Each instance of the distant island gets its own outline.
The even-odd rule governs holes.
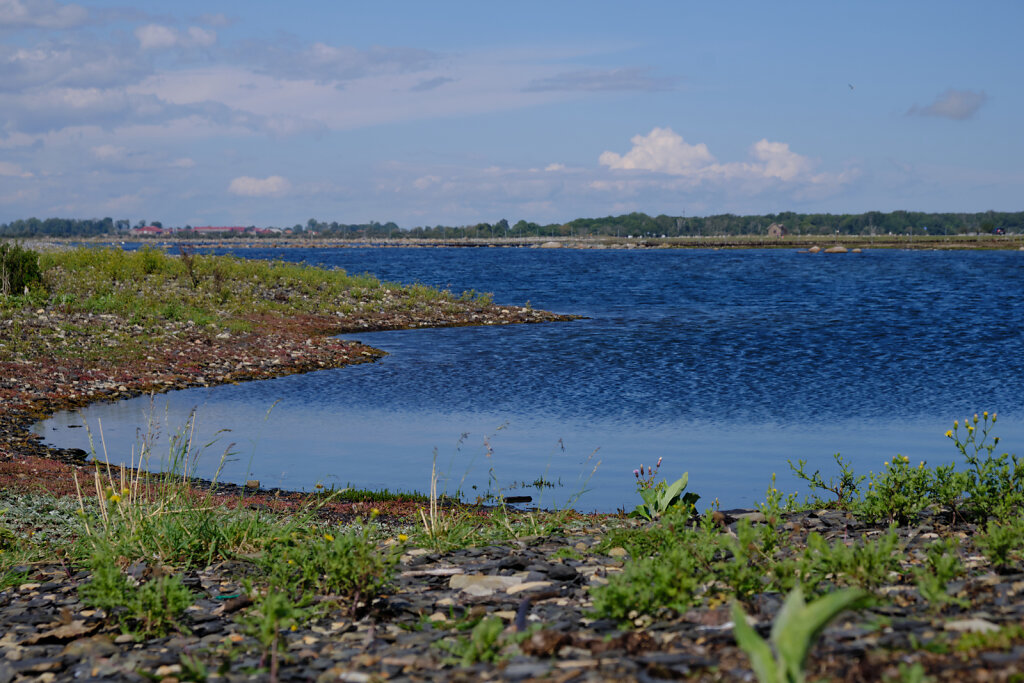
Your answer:
[[[744,216],[725,214],[704,217],[659,215],[653,217],[639,212],[600,218],[579,218],[566,223],[543,225],[522,220],[512,224],[505,218],[492,223],[457,226],[422,226],[403,228],[393,222],[350,224],[309,219],[306,223],[289,226],[165,226],[161,221],[117,219],[27,218],[0,224],[0,238],[47,237],[155,237],[181,239],[212,237],[276,238],[294,236],[315,239],[420,239],[433,240],[543,238],[598,238],[655,239],[685,237],[726,237],[753,236],[774,239],[805,236],[852,236],[864,238],[891,236],[922,237],[977,235],[1024,235],[1024,212],[932,213],[899,210],[887,213],[875,211],[857,214],[803,214],[792,212]]]

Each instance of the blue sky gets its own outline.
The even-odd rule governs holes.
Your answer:
[[[160,220],[169,225],[291,225],[312,218],[350,223],[389,219],[406,226],[525,220],[545,223],[636,211],[684,216],[721,213],[1023,210],[1024,178],[1022,2],[556,2],[220,2],[59,2],[55,0],[0,0],[0,223],[31,216]]]

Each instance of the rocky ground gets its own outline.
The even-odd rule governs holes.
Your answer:
[[[725,681],[753,680],[748,659],[735,645],[727,603],[641,620],[636,628],[592,617],[590,587],[604,583],[629,561],[623,548],[601,546],[606,520],[576,519],[565,534],[523,538],[508,544],[437,553],[412,547],[403,554],[394,585],[363,617],[352,618],[346,604],[332,604],[324,618],[285,634],[286,645],[276,664],[278,680],[357,681],[487,680],[622,681],[680,680]],[[245,561],[231,561],[186,574],[186,584],[200,596],[185,617],[189,633],[141,641],[111,629],[100,612],[82,607],[75,590],[89,575],[59,562],[36,565],[27,581],[0,592],[0,681],[156,680],[267,681],[269,661],[258,643],[231,618],[249,604],[238,580],[248,572]],[[970,599],[970,606],[938,608],[921,600],[911,585],[882,586],[876,605],[837,619],[814,648],[809,667],[811,679],[842,681],[925,680],[900,673],[900,664],[919,663],[932,681],[1018,681],[1024,658],[1020,633],[1005,635],[1024,619],[1024,575],[998,575],[982,571],[952,587],[955,592]],[[881,532],[861,525],[843,513],[822,511],[792,515],[786,523],[796,546],[810,529],[831,539]],[[952,530],[927,524],[900,532],[909,563],[936,532],[970,535],[971,527]],[[746,610],[764,633],[782,602],[778,594],[755,594]],[[500,620],[496,646],[471,654],[472,626],[482,618]],[[960,648],[965,634],[991,635],[981,646]],[[981,566],[983,558],[966,554],[961,559],[970,566]],[[141,577],[154,570],[139,563],[130,569]],[[735,530],[735,518],[725,517],[722,534]],[[493,662],[481,657],[480,652],[492,653]]]

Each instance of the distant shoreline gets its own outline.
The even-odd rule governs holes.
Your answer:
[[[248,237],[175,239],[166,237],[110,236],[83,238],[42,238],[10,239],[27,245],[108,244],[141,243],[164,247],[182,244],[205,247],[248,249],[255,248],[454,248],[619,249],[790,249],[804,251],[816,245],[823,250],[837,245],[848,249],[979,250],[1024,250],[1024,235],[978,235],[922,236],[895,235],[855,236],[804,235],[775,238],[760,235],[736,236],[640,238],[588,237],[470,238],[448,239],[375,238],[371,239],[354,239],[294,237],[252,238]]]

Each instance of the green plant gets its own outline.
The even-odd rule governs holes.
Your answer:
[[[371,537],[370,527],[357,519],[352,528],[273,543],[258,561],[269,581],[271,589],[301,601],[306,593],[313,592],[343,600],[349,605],[349,611],[353,616],[363,607],[367,607],[389,584],[401,552],[400,545],[381,551]],[[371,521],[378,513],[374,510]]]
[[[964,420],[964,433],[961,438],[959,421],[954,421],[954,428],[946,432],[946,437],[952,440],[968,465],[966,486],[967,502],[971,514],[984,519],[990,517],[1005,519],[1015,517],[1024,502],[1024,464],[1017,456],[1004,453],[995,457],[994,452],[999,443],[998,436],[989,440],[990,434],[997,421],[997,414],[982,413],[981,425],[977,414]]]
[[[929,683],[935,679],[927,675],[923,666],[920,662],[914,662],[911,666],[904,662],[899,662],[897,670],[898,674],[896,678],[886,677],[882,680],[886,683]]]
[[[713,527],[702,526],[696,529],[673,527],[673,532],[660,535],[663,540],[659,553],[632,560],[625,564],[623,571],[609,575],[607,584],[591,588],[594,612],[597,616],[625,622],[643,614],[653,614],[662,610],[683,613],[698,601],[700,589],[713,577],[713,568],[720,551],[720,545]]]
[[[872,589],[884,584],[888,579],[890,572],[899,570],[899,538],[894,528],[874,541],[864,541],[848,545],[839,539],[830,544],[819,534],[813,531],[808,537],[806,547],[800,562],[800,572],[803,586],[815,592],[819,585],[829,577],[837,583]]]
[[[681,477],[671,484],[662,481],[655,483],[656,469],[660,467],[661,461],[660,457],[657,466],[653,469],[649,467],[646,479],[641,476],[640,470],[634,470],[634,475],[638,481],[637,489],[644,502],[636,507],[631,515],[651,521],[660,517],[672,508],[678,507],[687,511],[693,511],[700,496],[691,492],[683,493],[688,483],[688,473],[684,473]]]
[[[798,465],[794,466],[792,461],[787,461],[794,475],[806,482],[813,492],[817,490],[828,492],[836,496],[836,501],[826,501],[816,496],[811,504],[827,507],[834,506],[841,508],[846,508],[853,504],[859,497],[859,487],[866,477],[864,475],[856,476],[853,471],[852,464],[844,461],[840,453],[835,453],[834,458],[840,470],[838,478],[832,476],[826,483],[818,470],[811,474],[806,473],[806,461],[801,459],[796,460]]]
[[[983,533],[976,537],[975,542],[985,556],[994,565],[996,570],[1000,572],[1007,572],[1012,564],[1020,562],[1024,557],[1024,521],[1018,518],[1004,521],[989,520]]]
[[[847,589],[826,595],[809,604],[805,603],[801,589],[797,586],[788,595],[772,626],[769,641],[765,641],[746,621],[746,615],[738,603],[733,603],[732,612],[735,636],[738,644],[750,658],[755,675],[760,683],[802,683],[805,679],[804,667],[811,647],[825,627],[843,611],[856,607],[864,601],[866,594],[859,589]]]
[[[862,502],[857,511],[859,516],[873,521],[884,520],[891,522],[905,523],[914,518],[932,503],[932,474],[923,461],[916,467],[910,466],[909,457],[898,455],[891,460],[884,463],[884,470],[881,474],[870,473],[870,483]]]
[[[288,596],[270,589],[254,602],[253,608],[245,612],[238,620],[243,631],[256,638],[262,648],[264,665],[269,656],[269,676],[271,681],[276,681],[280,654],[286,649],[281,635],[282,631],[294,628],[308,617],[308,611],[296,603]],[[252,592],[251,584],[247,589]]]
[[[969,603],[965,600],[949,594],[947,587],[948,583],[963,574],[964,569],[957,553],[957,542],[951,539],[930,544],[925,553],[925,564],[915,571],[916,585],[921,596],[936,610],[947,604],[955,604],[965,608]]]
[[[12,244],[4,243],[0,245],[0,295],[4,296],[26,294],[30,287],[41,283],[42,279],[39,264],[39,254],[16,243]]]
[[[461,666],[470,666],[478,662],[497,662],[501,657],[501,651],[504,643],[501,637],[504,630],[504,625],[501,619],[496,617],[480,620],[473,628],[468,637],[460,636],[452,640],[442,640],[437,643],[438,647],[447,650],[457,657]]]
[[[110,552],[99,552],[94,557],[91,567],[92,576],[89,582],[80,587],[79,594],[84,604],[102,609],[127,632],[133,632],[140,636],[162,635],[173,629],[181,629],[180,618],[185,609],[194,602],[194,596],[182,583],[180,576],[160,576],[138,586],[119,570]]]

